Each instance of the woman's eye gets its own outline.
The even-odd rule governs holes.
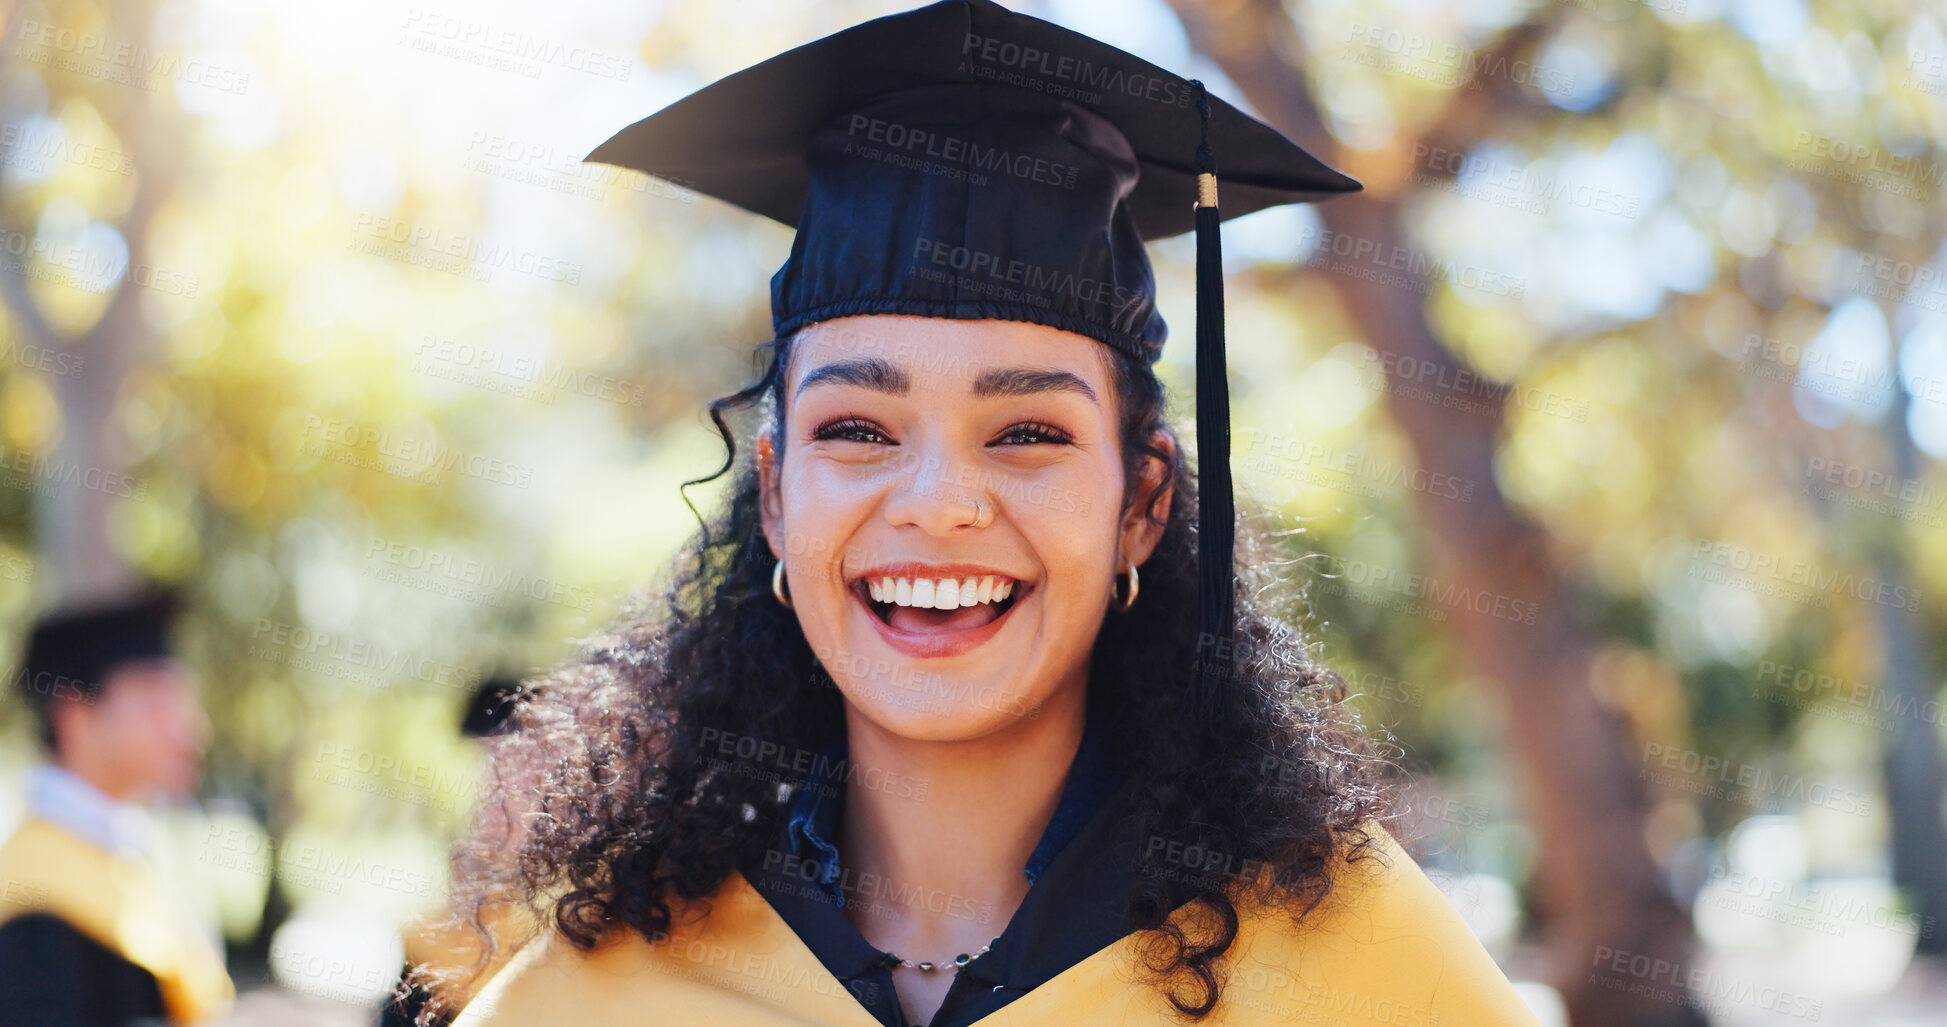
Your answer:
[[[841,439],[849,441],[890,444],[891,440],[875,425],[868,421],[854,417],[848,417],[828,422],[815,429],[812,434],[813,440]]]
[[[1038,422],[1029,422],[1010,426],[993,444],[1004,445],[1064,444],[1073,442],[1072,436],[1053,426]]]

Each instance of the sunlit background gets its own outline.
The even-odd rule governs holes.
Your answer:
[[[1947,869],[1940,756],[1947,661],[1947,211],[1947,7],[1890,0],[1472,0],[1023,0],[1011,3],[1203,80],[1366,184],[1360,196],[1246,217],[1226,225],[1235,474],[1290,556],[1291,611],[1411,772],[1402,830],[1548,1024],[1947,1024]],[[717,77],[904,3],[827,0],[299,3],[67,1],[10,8],[0,68],[0,667],[12,667],[32,615],[55,602],[149,577],[184,584],[194,602],[183,640],[217,731],[199,804],[170,814],[169,867],[228,938],[240,1023],[365,1024],[398,975],[403,927],[442,898],[445,849],[475,797],[480,755],[456,725],[476,682],[564,659],[696,526],[676,489],[721,459],[700,404],[743,383],[769,327],[767,280],[789,251],[789,230],[663,183],[578,159],[607,135]],[[1161,369],[1188,423],[1194,313],[1188,240],[1154,246],[1170,339]],[[34,744],[12,694],[0,708],[0,835],[13,823]]]

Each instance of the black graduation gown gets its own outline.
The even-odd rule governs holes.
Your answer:
[[[166,1008],[154,974],[100,944],[58,917],[44,912],[15,917],[0,925],[0,1027],[150,1027],[167,1023]]]

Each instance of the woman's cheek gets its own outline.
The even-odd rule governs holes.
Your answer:
[[[787,478],[787,503],[794,501],[801,515],[811,518],[846,519],[849,512],[854,520],[867,511],[853,509],[870,505],[886,491],[892,468],[887,462],[847,462],[835,460],[820,460],[806,468],[801,474]]]
[[[787,475],[781,484],[787,552],[803,561],[818,560],[833,562],[841,540],[839,536],[841,524],[859,522],[859,509],[868,499],[871,490],[855,477],[824,468],[813,468],[799,474]]]

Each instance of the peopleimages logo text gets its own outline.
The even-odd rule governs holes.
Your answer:
[[[1192,91],[1181,82],[1165,75],[1132,74],[1124,69],[1005,40],[968,33],[963,46],[963,57],[991,65],[1040,76],[1046,79],[1078,84],[1107,92],[1119,93],[1176,107],[1188,107],[1193,99]]]
[[[1115,317],[1120,317],[1148,297],[1140,290],[1101,279],[1064,270],[1049,268],[990,252],[930,239],[917,239],[912,257],[917,264],[949,268],[971,278],[984,278],[1020,288],[1035,297],[1044,300],[1063,295],[1070,296],[1083,304],[1104,307]]]
[[[980,143],[923,128],[910,128],[899,123],[855,114],[850,117],[848,135],[865,139],[893,150],[918,154],[990,173],[1003,173],[1027,181],[1073,189],[1077,182],[1080,169],[1076,166]]]

